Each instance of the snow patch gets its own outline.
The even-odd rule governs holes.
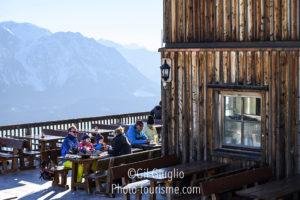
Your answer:
[[[15,35],[9,28],[5,27],[3,27],[4,29],[5,30],[11,34],[11,35]]]

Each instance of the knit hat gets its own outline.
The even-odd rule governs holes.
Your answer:
[[[152,125],[154,124],[154,120],[153,116],[150,115],[149,117],[148,115],[147,124]]]
[[[88,134],[84,134],[84,137],[83,135],[82,140],[84,140],[88,138],[90,138],[90,136]]]

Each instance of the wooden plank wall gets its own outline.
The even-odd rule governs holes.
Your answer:
[[[168,124],[166,131],[168,141],[164,147],[170,154],[175,153],[182,158],[183,162],[189,162],[195,160],[206,160],[217,159],[212,156],[214,152],[219,146],[218,142],[219,138],[218,117],[218,92],[225,89],[212,88],[208,87],[211,84],[222,86],[234,85],[239,86],[267,86],[268,90],[259,90],[262,96],[262,155],[259,163],[268,163],[274,167],[274,171],[278,178],[291,175],[295,172],[297,161],[297,106],[299,63],[299,51],[286,49],[276,50],[255,49],[251,50],[226,50],[218,49],[213,51],[211,50],[199,49],[194,51],[178,50],[169,50],[165,49],[162,53],[162,58],[172,58],[172,81],[163,92],[164,106],[167,110],[165,111],[164,124]],[[219,161],[227,162],[241,166],[252,165],[256,163],[250,159],[233,159],[226,157],[218,157]],[[242,89],[234,91],[255,91],[257,90]]]
[[[300,5],[299,0],[164,0],[164,43],[187,42],[218,41],[272,41],[299,40],[300,36],[299,31],[300,24],[299,21]]]
[[[298,172],[300,175],[300,78],[298,78],[298,94],[297,103],[298,109],[297,109],[298,111],[297,118],[298,116],[297,121],[298,132],[297,139],[297,162],[298,160],[297,165]],[[298,77],[300,77],[300,68],[298,71]],[[299,69],[300,67],[300,59],[298,60],[299,62]],[[299,56],[300,58],[300,53]]]

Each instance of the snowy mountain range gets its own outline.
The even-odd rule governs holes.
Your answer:
[[[47,30],[28,23],[2,22],[0,28],[0,124],[9,124],[31,122],[103,115],[130,112],[148,111],[158,102],[160,97],[159,74],[159,54],[142,49],[128,50],[120,45],[114,46],[85,37],[79,33],[65,32],[52,33]],[[135,61],[133,51],[144,52],[140,55],[136,54],[141,60]],[[143,57],[151,55],[146,65],[141,65]]]

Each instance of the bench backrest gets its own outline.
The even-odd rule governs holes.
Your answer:
[[[24,148],[30,148],[29,142],[27,140],[23,139],[7,138],[0,138],[0,147],[8,147],[20,150]]]
[[[149,158],[154,158],[161,157],[161,149],[154,149],[152,150],[148,150],[149,154]]]
[[[101,172],[105,171],[109,169],[111,164],[111,161],[108,157],[107,159],[103,159],[97,160],[96,172],[97,171],[101,171]]]
[[[144,151],[140,152],[134,153],[118,156],[112,157],[112,160],[113,166],[117,166],[123,164],[125,164],[129,162],[133,162],[149,159],[149,153],[147,151]]]
[[[161,153],[159,149],[154,149],[156,150],[152,150],[134,153],[120,156],[113,157],[102,159],[97,161],[97,166],[96,170],[99,171],[104,171],[109,169],[110,167],[119,166],[123,164],[126,164],[140,161],[149,159],[156,158],[161,156]]]
[[[204,182],[200,184],[202,194],[206,196],[208,196],[214,194],[220,194],[224,192],[229,191],[235,190],[240,188],[243,186],[259,182],[269,181],[272,177],[272,172],[271,168],[267,167],[262,167],[264,168],[259,168],[251,170],[249,170],[235,174],[223,177],[221,177]]]
[[[110,169],[111,175],[112,180],[114,180],[125,177],[127,180],[128,176],[128,170],[131,169],[140,170],[141,172],[149,170],[157,169],[166,167],[178,164],[180,162],[179,161],[176,156],[172,155],[173,156],[168,156],[141,161],[113,167]]]

